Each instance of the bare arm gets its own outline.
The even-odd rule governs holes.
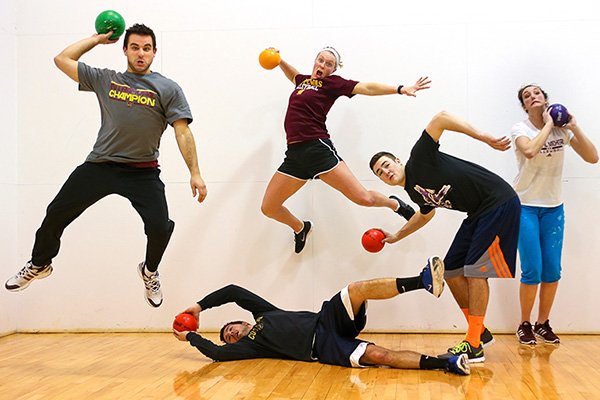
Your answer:
[[[577,124],[574,116],[570,114],[570,119],[569,123],[564,128],[570,129],[574,135],[570,143],[573,148],[580,157],[586,162],[594,164],[598,162],[599,158],[597,150],[593,143],[589,139],[584,133],[583,131]]]
[[[198,202],[202,202],[206,198],[207,192],[206,186],[201,176],[198,164],[195,141],[186,119],[181,119],[174,122],[173,125],[175,132],[177,144],[182,155],[190,172],[190,184],[193,196],[198,195]]]
[[[543,112],[544,126],[535,137],[531,139],[524,136],[520,136],[514,141],[517,148],[526,158],[531,159],[537,155],[546,142],[551,131],[554,125],[548,109]]]
[[[285,61],[285,60],[281,59],[279,66],[280,68],[284,73],[287,79],[288,79],[293,83],[295,84],[295,76],[299,74],[298,70]]]
[[[372,82],[359,82],[354,88],[352,94],[358,94],[372,96],[398,94],[397,87],[387,84]],[[400,94],[415,97],[417,91],[430,88],[429,84],[432,82],[428,77],[420,77],[414,85],[410,86],[403,86],[400,91]]]
[[[79,82],[78,73],[78,61],[81,56],[99,44],[115,43],[118,40],[109,40],[109,38],[112,34],[112,31],[105,34],[95,34],[92,36],[81,40],[67,47],[59,54],[55,56],[54,61],[57,67],[64,73],[76,82]]]
[[[442,111],[435,115],[426,128],[427,132],[437,143],[445,130],[453,131],[465,134],[475,139],[485,143],[497,150],[504,151],[510,148],[510,139],[505,136],[497,138],[482,132],[464,120],[458,117],[444,111]]]
[[[393,243],[397,242],[413,233],[421,228],[429,222],[435,215],[435,209],[429,213],[424,215],[418,210],[410,219],[397,233],[393,234],[383,231],[386,237],[383,241],[385,243]]]

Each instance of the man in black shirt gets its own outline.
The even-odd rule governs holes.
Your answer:
[[[445,130],[459,132],[481,141],[498,150],[505,151],[510,147],[510,139],[505,137],[497,138],[481,132],[465,121],[446,112],[440,112],[434,116],[411,151],[408,161],[403,165],[398,158],[388,152],[381,152],[374,155],[370,163],[371,170],[385,183],[404,187],[409,196],[420,208],[395,235],[384,231],[386,237],[383,242],[394,243],[417,231],[432,219],[438,207],[466,212],[467,216],[458,231],[445,258],[445,278],[455,299],[468,320],[468,330],[465,340],[439,357],[448,357],[467,353],[470,362],[484,362],[483,347],[493,342],[493,337],[484,325],[484,319],[489,297],[488,278],[514,278],[520,215],[520,203],[517,195],[510,185],[497,175],[478,165],[452,156],[439,151],[439,139]]]
[[[213,292],[184,311],[198,318],[201,311],[232,302],[252,313],[255,320],[255,325],[242,321],[231,322],[222,327],[220,336],[225,345],[217,345],[195,332],[172,332],[179,341],[187,341],[208,357],[217,361],[223,361],[258,358],[279,358],[318,362],[349,367],[374,366],[386,366],[397,368],[442,369],[464,376],[470,373],[467,355],[461,355],[443,359],[423,355],[410,351],[393,351],[356,338],[366,324],[366,308],[368,299],[388,299],[412,290],[425,289],[437,297],[441,295],[444,285],[444,263],[439,257],[431,257],[420,275],[409,278],[385,278],[351,283],[323,304],[320,312],[282,310],[252,292],[235,285],[230,285]]]

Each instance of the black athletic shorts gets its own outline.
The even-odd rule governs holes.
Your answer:
[[[278,172],[297,179],[304,180],[316,179],[319,175],[333,170],[342,160],[339,156],[330,139],[317,139],[307,141],[289,144],[285,156],[284,161],[278,169]]]
[[[313,349],[313,354],[321,363],[351,367],[362,367],[359,360],[364,354],[369,343],[357,337],[366,324],[366,310],[367,304],[363,303],[357,315],[354,316],[348,292],[348,286],[327,301],[323,303],[316,329],[315,343]]]

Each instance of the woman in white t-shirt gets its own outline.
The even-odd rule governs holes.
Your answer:
[[[520,290],[521,322],[516,334],[522,344],[536,344],[536,336],[548,343],[559,343],[559,338],[554,333],[549,324],[549,317],[561,275],[561,259],[564,231],[564,212],[561,193],[561,186],[565,146],[570,145],[583,160],[590,163],[598,162],[597,150],[578,125],[574,116],[569,113],[568,123],[561,127],[556,127],[549,112],[547,93],[536,85],[527,85],[518,90],[518,98],[528,118],[514,125],[511,132],[517,159],[519,171],[513,186],[521,199],[522,207],[520,233],[518,246],[522,272]],[[530,319],[537,292],[540,286],[538,320],[532,327]]]

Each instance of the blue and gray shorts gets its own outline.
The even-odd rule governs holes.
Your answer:
[[[486,212],[476,218],[464,220],[457,233],[444,260],[445,266],[445,278],[451,278],[459,276],[489,278],[514,278],[515,274],[516,259],[519,231],[521,207],[519,200],[516,196],[497,207]]]

